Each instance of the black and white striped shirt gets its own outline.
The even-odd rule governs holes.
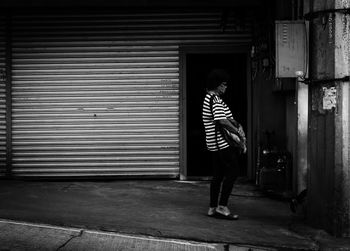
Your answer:
[[[233,118],[232,114],[229,108],[222,99],[218,96],[214,94],[207,93],[204,99],[202,113],[202,117],[204,125],[206,137],[206,146],[209,151],[217,151],[229,147],[229,145],[223,137],[219,130],[215,134],[215,121],[223,119]],[[214,97],[212,103],[212,111],[210,105],[210,100],[213,95]],[[215,137],[216,134],[216,139]]]

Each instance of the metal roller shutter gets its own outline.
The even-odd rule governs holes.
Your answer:
[[[4,75],[6,71],[5,66],[5,18],[1,16],[0,17],[0,176],[4,176],[6,171],[6,116],[6,84],[4,80]]]
[[[15,16],[13,22],[13,115],[13,164],[12,171],[15,176],[122,176],[127,175],[176,177],[179,173],[179,44],[209,44],[244,43],[250,40],[249,28],[244,31],[235,32],[229,23],[224,33],[220,25],[222,18],[221,13],[147,13],[100,15],[75,15]]]

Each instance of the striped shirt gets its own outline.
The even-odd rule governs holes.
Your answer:
[[[218,96],[214,94],[206,94],[203,104],[202,115],[203,122],[205,130],[206,138],[206,146],[209,151],[217,151],[229,147],[229,145],[223,137],[220,131],[215,132],[216,128],[215,127],[215,121],[223,119],[233,118],[232,114],[229,108],[222,99]],[[212,103],[212,111],[210,105],[210,97],[214,96]]]

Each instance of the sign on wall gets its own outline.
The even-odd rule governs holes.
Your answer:
[[[301,71],[306,72],[306,62],[307,48],[305,23],[302,21],[276,21],[276,60],[276,78],[296,78],[296,71]]]
[[[336,107],[336,88],[334,87],[326,88],[328,87],[323,87],[323,109],[326,110],[330,110]]]

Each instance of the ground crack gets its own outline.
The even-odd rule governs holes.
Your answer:
[[[77,235],[70,236],[72,237],[70,238],[64,243],[59,247],[58,247],[56,251],[57,251],[65,247],[70,241],[74,239],[82,236],[84,232],[84,230],[80,230],[79,234]]]

